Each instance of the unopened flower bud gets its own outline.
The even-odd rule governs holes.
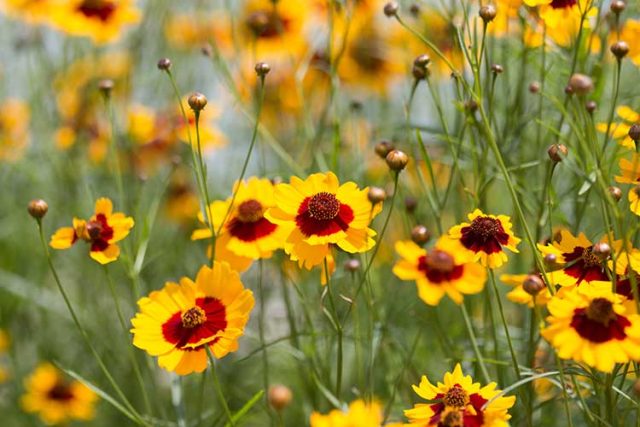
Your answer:
[[[373,204],[376,204],[382,202],[386,199],[387,196],[385,190],[379,187],[371,187],[369,188],[368,197],[369,201]]]
[[[385,15],[388,17],[392,17],[396,16],[399,9],[399,4],[395,1],[391,1],[387,3],[386,3],[383,10]]]
[[[541,86],[540,82],[534,81],[529,84],[529,92],[533,94],[539,93]]]
[[[538,274],[529,274],[525,279],[523,283],[523,289],[529,294],[533,296],[537,295],[540,292],[546,287],[544,283]]]
[[[636,142],[640,140],[640,125],[636,124],[633,124],[630,128],[628,132],[628,136],[634,141]]]
[[[585,104],[585,108],[591,115],[597,108],[597,104],[595,101],[591,100]]]
[[[411,232],[411,238],[413,242],[421,246],[427,243],[431,239],[431,234],[427,227],[423,225],[416,225]]]
[[[353,273],[359,270],[360,266],[360,262],[358,259],[352,258],[346,261],[344,265],[344,269],[349,272]]]
[[[157,64],[158,69],[165,71],[170,69],[172,64],[170,59],[166,58],[163,58],[159,60]]]
[[[388,166],[391,170],[398,172],[404,169],[407,164],[409,159],[407,155],[402,151],[394,149],[388,153],[385,159]]]
[[[610,10],[617,15],[618,15],[625,10],[626,6],[626,5],[625,1],[621,0],[615,0],[613,1],[612,1],[610,6]]]
[[[485,24],[486,24],[494,20],[496,16],[497,12],[496,7],[492,4],[486,4],[481,7],[479,11],[479,16],[481,17]]]
[[[416,207],[417,207],[418,201],[415,197],[411,196],[406,196],[404,202],[406,211],[411,214],[415,211]]]
[[[114,86],[114,84],[113,80],[109,79],[104,79],[99,81],[98,86],[99,89],[105,97],[109,97]]]
[[[417,80],[422,80],[426,78],[429,74],[429,70],[425,67],[420,67],[416,65],[413,65],[412,69],[412,73],[413,77]]]
[[[291,403],[293,396],[291,390],[287,387],[283,385],[274,385],[269,388],[268,395],[268,400],[270,405],[277,411],[281,411],[285,408]]]
[[[418,17],[420,13],[420,7],[416,4],[412,4],[409,10],[412,16],[414,17]]]
[[[375,145],[374,152],[380,157],[384,159],[385,159],[388,154],[394,149],[394,147],[393,143],[389,141],[384,140]]]
[[[198,112],[202,110],[206,106],[207,102],[207,98],[203,94],[198,92],[194,92],[193,94],[189,96],[188,101],[189,106],[191,107],[194,112]]]
[[[593,83],[592,78],[588,76],[580,73],[576,73],[571,76],[569,81],[569,85],[573,90],[573,92],[579,95],[585,95],[590,92],[593,88]]]
[[[619,60],[623,58],[628,54],[629,50],[629,45],[624,41],[620,40],[611,45],[610,49],[614,56]]]
[[[501,74],[504,70],[501,64],[493,64],[491,67],[491,71],[495,74]]]
[[[602,260],[604,260],[610,256],[611,250],[610,246],[606,243],[604,242],[600,242],[593,245],[593,247],[592,252]]]
[[[427,66],[431,61],[429,55],[425,54],[421,54],[414,59],[414,65],[423,68]]]
[[[255,66],[255,70],[256,74],[260,77],[263,77],[267,75],[270,71],[270,65],[265,62],[258,62]]]
[[[573,86],[567,85],[564,89],[565,94],[570,95],[572,95],[574,92]]]
[[[48,211],[48,204],[44,200],[40,199],[36,199],[29,202],[27,210],[32,217],[36,219],[40,219],[44,217]]]
[[[554,163],[558,163],[562,161],[566,157],[568,153],[568,148],[563,144],[553,144],[548,148],[547,152],[549,157]]]
[[[618,187],[614,186],[611,186],[607,188],[611,196],[615,201],[619,201],[622,197],[622,190]]]

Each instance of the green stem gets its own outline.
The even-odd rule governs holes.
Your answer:
[[[485,383],[490,383],[490,378],[482,354],[478,346],[476,337],[464,302],[463,301],[460,305],[463,317],[465,324],[472,346],[475,355],[483,377]]]
[[[337,355],[336,378],[335,396],[340,400],[343,369],[343,328],[340,321],[335,303],[326,256],[324,262],[324,266],[326,281],[327,291],[334,321],[337,335]]]
[[[488,268],[488,271],[490,276],[491,282],[495,295],[498,305],[500,315],[509,348],[513,367],[516,374],[517,380],[521,380],[521,374],[516,355],[511,338],[502,303],[499,290],[497,284],[494,273],[492,269]]]
[[[235,423],[234,421],[229,407],[224,394],[217,372],[216,365],[216,361],[212,353],[209,345],[205,345],[205,347],[210,364],[215,389],[226,416],[230,425],[235,427]]]

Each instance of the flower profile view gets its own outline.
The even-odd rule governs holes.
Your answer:
[[[221,358],[238,349],[238,338],[242,336],[254,303],[253,292],[244,288],[238,273],[230,269],[227,263],[215,262],[213,268],[202,266],[194,280],[183,276],[179,283],[168,282],[162,290],[154,292],[138,301],[139,311],[132,320],[133,344],[153,356],[157,356],[159,365],[166,370],[173,371],[180,375],[203,371],[207,365],[207,345],[215,358]]]
[[[395,246],[396,252],[402,257],[393,268],[393,273],[402,280],[415,280],[418,290],[418,295],[426,304],[437,305],[444,295],[448,295],[456,304],[461,304],[463,300],[463,294],[473,294],[481,292],[486,280],[486,271],[480,264],[473,262],[471,257],[465,251],[460,250],[459,243],[445,236],[440,238],[433,249],[426,250],[411,241],[398,241]]]
[[[418,386],[414,385],[413,390],[422,398],[431,403],[418,403],[411,409],[405,410],[405,416],[409,419],[410,424],[423,427],[458,426],[491,427],[502,427],[508,425],[507,421],[512,417],[507,412],[515,403],[515,396],[504,397],[506,396],[496,397],[500,392],[496,387],[496,383],[491,383],[483,387],[478,383],[474,383],[470,375],[464,376],[460,364],[457,364],[453,371],[445,374],[443,383],[432,384],[425,375]]]
[[[465,250],[472,256],[474,261],[479,261],[484,267],[495,268],[502,266],[508,259],[504,249],[506,248],[515,253],[519,252],[517,246],[520,241],[512,232],[512,225],[509,217],[504,215],[490,215],[484,214],[481,210],[477,209],[468,215],[469,223],[464,223],[452,227],[449,231],[449,236],[454,239],[459,240]]]
[[[94,418],[94,407],[97,400],[97,395],[83,384],[78,381],[68,382],[59,370],[49,363],[41,363],[25,381],[25,392],[21,400],[21,405],[25,412],[37,414],[46,425],[65,424],[72,420],[79,420],[86,421]]]
[[[552,298],[547,307],[551,315],[547,319],[548,326],[540,333],[555,348],[559,357],[563,359],[570,359],[584,363],[604,372],[611,372],[616,363],[625,363],[631,360],[636,361],[640,360],[640,315],[628,313],[623,303],[624,297],[611,292],[611,282],[595,282],[587,286],[576,287],[565,292],[561,292]]]
[[[377,233],[369,227],[370,221],[382,210],[382,203],[372,205],[368,198],[368,188],[359,189],[354,182],[348,182],[341,185],[333,172],[312,174],[305,180],[292,176],[290,183],[278,184],[275,189],[275,207],[268,210],[265,215],[268,220],[276,224],[290,227],[290,232],[286,239],[284,249],[292,259],[308,269],[320,264],[330,253],[330,245],[334,244],[346,252],[355,253],[367,251],[374,246],[375,242],[372,237]]]
[[[90,257],[101,264],[105,264],[115,261],[119,256],[120,250],[116,243],[125,238],[129,233],[134,224],[134,219],[120,212],[113,212],[113,204],[109,198],[99,198],[95,204],[95,214],[87,221],[82,219],[74,218],[72,227],[59,228],[51,238],[50,246],[55,249],[68,249],[80,239],[90,244]]]

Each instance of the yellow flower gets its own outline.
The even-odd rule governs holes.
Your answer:
[[[394,247],[402,259],[397,262],[393,268],[394,274],[402,280],[415,280],[418,290],[419,297],[428,305],[437,305],[446,293],[456,304],[461,304],[463,300],[463,294],[476,294],[483,290],[486,279],[486,270],[480,265],[472,261],[466,252],[460,248],[460,243],[447,237],[441,237],[432,249],[428,251],[420,247],[411,241],[398,241]]]
[[[109,198],[101,198],[96,201],[94,215],[87,221],[77,218],[73,218],[73,227],[64,227],[57,230],[51,238],[50,246],[55,249],[68,249],[80,239],[90,244],[90,257],[101,264],[105,264],[115,261],[119,256],[120,250],[116,243],[125,238],[129,233],[134,224],[134,219],[120,212],[113,213],[113,204]]]
[[[638,193],[638,186],[640,183],[640,154],[633,152],[631,160],[621,158],[619,162],[619,166],[621,170],[621,175],[615,177],[615,180],[620,183],[631,184],[635,184],[635,186],[630,189],[628,193],[629,207],[634,214],[640,216],[640,196]]]
[[[521,240],[514,236],[511,229],[512,225],[509,217],[504,215],[497,216],[484,214],[481,210],[477,209],[468,215],[469,223],[464,223],[455,226],[450,229],[448,234],[452,238],[460,241],[463,247],[473,258],[474,261],[479,261],[484,267],[495,268],[502,266],[507,260],[507,256],[504,252],[504,248],[516,253],[519,252],[516,247]]]
[[[207,266],[202,266],[194,281],[184,276],[179,283],[167,282],[162,290],[154,292],[138,301],[139,311],[132,320],[133,345],[153,356],[157,356],[159,365],[166,370],[173,371],[180,375],[186,375],[193,372],[201,372],[207,368],[207,354],[205,346],[209,346],[212,353],[218,359],[238,349],[238,339],[242,336],[251,311],[254,305],[253,292],[244,288],[237,272],[230,269],[227,263],[214,262],[213,269]]]
[[[222,11],[217,11],[208,14],[200,11],[197,13],[181,13],[168,16],[164,28],[164,33],[169,44],[177,48],[184,49],[189,49],[200,48],[204,45],[214,40],[218,48],[222,50],[225,50],[232,46],[230,29],[227,23],[227,18],[223,19],[220,15],[224,16]]]
[[[28,105],[24,102],[20,100],[11,98],[3,101],[0,105],[0,161],[15,161],[21,158],[29,141],[30,135],[29,130],[30,110]]]
[[[289,184],[278,184],[275,189],[275,206],[266,212],[265,217],[273,223],[287,226],[290,231],[284,246],[285,251],[292,259],[308,269],[320,264],[330,253],[330,246],[335,245],[346,252],[353,253],[365,252],[374,246],[375,242],[372,237],[377,233],[369,227],[370,221],[382,210],[382,203],[372,205],[367,196],[368,188],[359,189],[353,181],[340,185],[335,174],[328,172],[312,174],[305,181],[297,177],[292,177]]]
[[[609,132],[610,137],[618,141],[620,145],[629,149],[635,150],[635,143],[628,135],[630,129],[632,124],[640,123],[640,114],[636,112],[626,105],[621,105],[616,108],[616,113],[623,121],[616,123],[612,123]],[[599,132],[604,133],[607,131],[608,123],[596,123],[596,128]]]
[[[310,419],[310,427],[380,427],[383,420],[383,413],[382,408],[379,403],[375,402],[367,403],[362,400],[356,400],[350,404],[347,411],[343,411],[335,409],[324,415],[317,412],[312,413]]]
[[[542,306],[546,305],[551,297],[551,295],[548,288],[546,287],[534,296],[524,290],[523,285],[529,274],[520,274],[516,275],[504,274],[499,277],[501,281],[506,284],[514,287],[514,289],[507,293],[507,298],[513,302],[520,304],[524,304],[533,309],[535,301],[535,305]],[[547,276],[552,283],[555,283],[553,277],[554,273],[550,272],[547,272]],[[541,280],[544,282],[543,278],[538,274]]]
[[[215,103],[209,102],[204,109],[200,111],[198,127],[199,129],[201,149],[203,150],[220,147],[227,144],[227,140],[224,134],[214,124],[215,120],[219,118],[222,110]],[[177,134],[178,139],[185,143],[189,144],[189,133],[195,150],[197,147],[197,143],[195,121],[195,114],[188,104],[188,96],[184,96],[182,100],[183,107],[187,116],[188,123],[184,123],[184,118],[179,107],[174,110],[174,117]]]
[[[589,0],[523,0],[526,5],[532,7],[538,6],[538,13],[542,22],[531,30],[536,33],[537,37],[532,37],[531,31],[527,39],[536,43],[529,43],[530,46],[538,46],[542,41],[543,26],[546,26],[546,35],[557,44],[564,47],[568,47],[575,42],[577,35],[580,30],[580,23],[582,19],[582,13],[589,3]],[[591,26],[589,19],[597,16],[597,8],[591,7],[587,13],[587,18],[583,25],[583,31],[588,31]]]
[[[134,5],[132,0],[71,0],[63,2],[53,9],[52,19],[54,27],[70,35],[88,37],[96,44],[102,44],[116,41],[122,36],[125,27],[135,24],[140,20],[140,12]]]
[[[0,356],[7,352],[10,344],[10,339],[8,333],[4,330],[0,328]],[[0,365],[0,384],[4,383],[9,377],[9,372],[4,366]]]
[[[32,24],[45,23],[50,22],[51,14],[56,5],[56,1],[46,0],[0,0],[0,12],[12,17],[18,18],[26,22]]]
[[[620,33],[620,40],[631,41],[635,41],[640,39],[640,20],[632,19],[626,19]],[[640,66],[640,46],[634,42],[630,42],[629,45],[629,51],[628,55],[627,55],[636,66]]]
[[[411,425],[426,427],[449,426],[506,427],[510,418],[508,411],[515,403],[515,396],[503,397],[496,397],[500,392],[493,382],[483,387],[478,383],[474,383],[470,375],[464,376],[460,364],[457,364],[452,373],[447,372],[444,377],[444,382],[434,385],[423,375],[419,386],[413,386],[413,390],[422,398],[432,403],[427,404],[417,403],[413,408],[404,411],[405,415],[409,420]]]
[[[582,362],[603,372],[611,372],[616,363],[626,363],[631,360],[640,361],[640,317],[636,314],[627,314],[625,307],[622,303],[623,297],[612,292],[610,282],[593,282],[588,286],[576,287],[557,294],[548,304],[550,315],[547,319],[548,325],[540,334],[552,344],[560,358]]]
[[[81,420],[86,421],[94,418],[94,408],[97,397],[95,393],[78,381],[67,382],[59,371],[52,365],[48,363],[42,363],[36,369],[25,381],[26,393],[22,396],[21,405],[26,412],[38,414],[43,422],[49,425],[65,423],[72,420]]]
[[[191,184],[192,177],[184,167],[178,169],[172,174],[167,193],[165,204],[165,213],[169,219],[180,224],[191,226],[194,217],[196,217],[200,206],[198,197]]]

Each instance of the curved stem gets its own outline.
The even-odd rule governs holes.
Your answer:
[[[214,383],[214,387],[229,423],[232,426],[236,426],[224,394],[217,372],[216,365],[216,361],[212,353],[209,345],[205,345],[207,355],[210,362],[212,375]]]

